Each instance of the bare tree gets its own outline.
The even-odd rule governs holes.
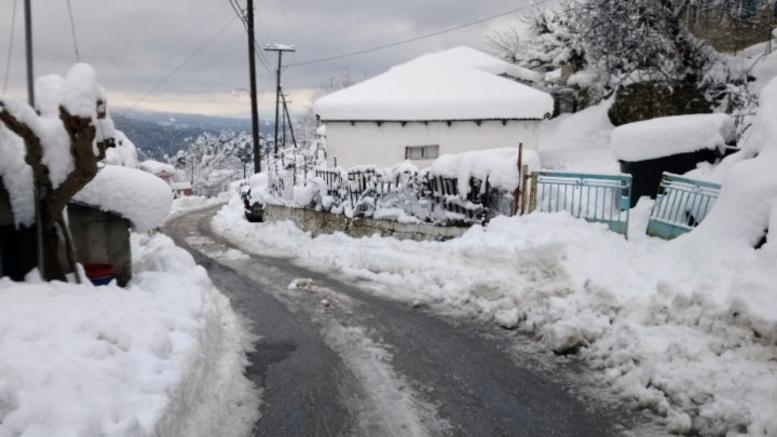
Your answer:
[[[106,148],[114,146],[113,136],[97,135],[97,127],[110,123],[107,113],[107,104],[103,97],[94,95],[94,111],[83,111],[83,106],[79,107],[77,113],[72,113],[65,104],[58,104],[59,121],[68,139],[61,144],[66,144],[74,164],[62,182],[52,180],[51,170],[44,159],[45,147],[57,147],[51,144],[44,144],[51,139],[43,137],[37,127],[51,119],[46,120],[25,104],[9,99],[0,100],[0,119],[8,129],[23,139],[26,150],[25,161],[33,170],[34,183],[40,203],[39,219],[42,230],[42,256],[44,268],[41,274],[45,280],[65,280],[66,271],[61,255],[65,254],[72,259],[72,249],[68,243],[69,230],[63,216],[63,212],[71,198],[94,178],[98,170],[98,162],[105,158]],[[94,77],[92,68],[80,63],[72,69],[70,74]],[[79,93],[78,89],[65,90],[70,93]],[[93,89],[99,89],[95,83]],[[82,99],[89,96],[77,96]]]

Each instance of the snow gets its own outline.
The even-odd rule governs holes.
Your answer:
[[[93,120],[97,118],[97,107],[98,101],[105,101],[105,97],[103,89],[98,85],[96,73],[92,67],[87,64],[81,63],[77,63],[71,67],[64,79],[60,92],[59,102],[72,115],[92,118]]]
[[[23,140],[0,123],[0,162],[0,181],[9,195],[10,204],[16,225],[32,226],[35,218],[34,191],[29,188],[33,186],[33,175],[31,167],[26,164],[25,157],[26,151]]]
[[[66,80],[62,76],[55,74],[50,74],[38,78],[35,83],[36,97],[36,108],[42,117],[51,118],[59,118],[60,94]]]
[[[517,164],[518,156],[517,147],[474,151],[441,156],[432,163],[428,170],[431,174],[445,177],[458,179],[458,191],[463,195],[468,194],[470,189],[469,180],[473,177],[484,181],[488,178],[489,185],[512,192],[518,187],[521,177]],[[540,161],[537,152],[533,150],[524,150],[522,158],[523,164],[528,166],[530,171],[536,171],[540,169]]]
[[[742,244],[751,247],[757,244],[769,227],[772,210],[777,201],[777,177],[774,170],[777,166],[777,90],[777,77],[764,87],[760,99],[760,107],[755,120],[739,152],[726,158],[721,164],[718,172],[723,174],[721,193],[713,209],[691,238],[704,248],[713,243],[718,247],[729,247],[733,245]]]
[[[563,114],[553,119],[543,122],[541,129],[538,149],[543,168],[595,173],[618,173],[619,169],[616,161],[612,158],[609,147],[610,135],[614,128],[607,114],[612,104],[612,100],[608,100],[573,114]]]
[[[508,76],[514,79],[535,83],[542,81],[542,74],[510,63],[491,55],[466,46],[458,46],[450,49],[425,56],[432,56],[437,60],[474,68],[499,76]]]
[[[168,221],[186,213],[209,208],[228,202],[233,193],[225,192],[218,196],[212,197],[207,197],[194,195],[190,196],[182,196],[174,199],[172,205],[170,213],[165,221]]]
[[[49,176],[53,188],[57,188],[66,178],[68,174],[72,172],[74,165],[73,157],[70,151],[69,137],[58,117],[40,117],[25,103],[12,98],[3,98],[0,110],[7,112],[26,125],[39,137],[43,151],[42,162],[48,168]]]
[[[173,182],[169,184],[173,190],[183,190],[192,189],[192,187],[191,183],[187,182]]]
[[[172,165],[153,160],[146,160],[139,163],[139,168],[144,171],[156,175],[158,175],[164,172],[174,176],[175,172],[175,169]]]
[[[129,220],[136,231],[143,232],[153,229],[163,224],[170,211],[173,199],[173,195],[169,185],[159,178],[137,169],[111,165],[105,165],[98,172],[94,179],[73,197],[74,201],[93,206],[105,211],[113,212]]]
[[[622,125],[613,130],[610,143],[613,157],[617,160],[634,162],[658,158],[706,149],[720,149],[735,141],[736,133],[733,120],[726,114],[714,113],[716,114],[696,114],[657,118],[649,120]]]
[[[7,436],[175,436],[246,435],[257,417],[258,394],[243,374],[250,338],[226,299],[213,285],[204,270],[196,265],[189,254],[173,245],[169,237],[134,236],[132,241],[135,277],[126,289],[111,285],[102,287],[30,280],[21,284],[0,278],[0,435]]]
[[[325,96],[315,102],[314,109],[323,121],[344,120],[381,120],[386,121],[504,119],[543,119],[553,114],[553,99],[549,94],[482,70],[435,55],[425,55],[404,64],[393,67],[389,71],[350,87]]]
[[[106,151],[106,155],[104,161],[107,164],[138,168],[137,149],[135,145],[123,132],[117,130],[115,131],[116,137],[115,136],[116,143],[115,147],[109,148]]]

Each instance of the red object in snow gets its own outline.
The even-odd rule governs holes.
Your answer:
[[[102,264],[85,264],[84,268],[86,275],[94,285],[108,285],[115,277],[112,265]]]

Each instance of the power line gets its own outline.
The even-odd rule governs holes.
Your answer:
[[[71,4],[71,0],[66,0],[71,31],[72,40],[75,54],[76,62],[80,62],[80,56],[77,41],[76,33],[76,29],[73,16]]]
[[[313,64],[331,61],[344,58],[368,53],[402,45],[434,37],[493,20],[505,16],[510,15],[548,2],[551,0],[539,0],[531,4],[516,8],[493,15],[469,22],[428,33],[405,39],[381,45],[346,53],[289,64],[288,67],[293,67]]]
[[[294,39],[292,35],[286,10],[284,0],[277,0],[280,4],[283,17],[286,25],[286,29],[291,43],[294,44]]]
[[[11,61],[13,50],[13,44],[15,29],[16,12],[17,4],[17,0],[13,0],[9,41],[7,53],[5,73],[3,87],[3,95],[6,92],[10,73]]]
[[[248,26],[246,17],[244,12],[244,9],[239,6],[238,0],[227,0],[235,13],[240,19],[247,33],[248,31]],[[264,69],[272,76],[273,72],[268,59],[267,59],[262,51],[258,49],[259,45],[258,41],[256,39],[254,40],[255,46],[255,51]],[[261,20],[260,15],[255,13],[256,17],[260,18],[260,22]]]
[[[237,19],[240,18],[236,16],[232,18],[203,44],[200,46],[182,62],[175,67],[169,74],[158,82],[150,89],[136,102],[130,107],[129,111],[133,110],[141,103],[152,93],[155,91],[174,76],[187,64],[206,48],[222,34],[226,31],[228,27]]]

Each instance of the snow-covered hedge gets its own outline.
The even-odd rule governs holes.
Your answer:
[[[476,223],[500,214],[511,214],[513,194],[521,178],[517,165],[518,150],[514,148],[501,148],[440,156],[427,168],[420,170],[408,160],[385,170],[369,164],[348,169],[339,168],[315,171],[307,180],[299,180],[297,186],[293,186],[289,171],[282,172],[268,185],[266,176],[250,190],[254,199],[288,206],[312,208],[350,217],[370,217],[411,223],[430,222],[442,225],[465,222]],[[539,158],[536,151],[524,151],[523,162],[532,171],[539,168]]]
[[[0,278],[0,436],[181,436],[244,435],[249,432],[258,410],[256,393],[243,375],[249,339],[226,298],[213,286],[204,269],[196,265],[189,254],[177,247],[165,236],[133,236],[134,279],[125,290],[114,285],[103,287],[31,280],[22,284]]]

